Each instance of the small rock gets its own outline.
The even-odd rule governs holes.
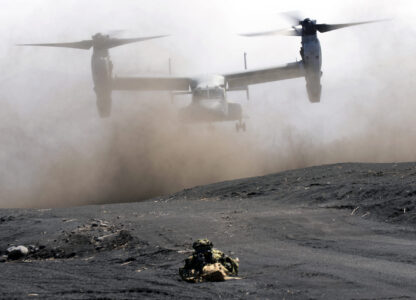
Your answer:
[[[31,253],[35,253],[39,251],[39,248],[37,246],[33,245],[29,245],[28,248],[29,252]]]
[[[8,248],[7,251],[8,255],[8,259],[12,260],[16,260],[26,256],[27,254],[28,256],[29,251],[27,247],[21,245],[19,246],[13,246]]]

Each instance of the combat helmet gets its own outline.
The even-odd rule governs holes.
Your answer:
[[[205,252],[211,250],[212,250],[213,246],[212,242],[207,239],[198,239],[198,240],[194,242],[192,246],[196,252]]]

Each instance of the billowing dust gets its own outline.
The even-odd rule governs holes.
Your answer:
[[[266,120],[253,116],[247,121],[248,131],[244,133],[235,133],[234,123],[206,124],[183,124],[177,119],[178,105],[170,104],[168,95],[159,94],[132,95],[126,94],[114,95],[114,106],[111,118],[102,120],[96,116],[95,105],[88,94],[77,107],[69,96],[59,101],[47,101],[48,107],[41,107],[33,111],[31,116],[24,119],[7,106],[3,106],[1,133],[2,152],[0,157],[2,166],[0,197],[0,207],[51,207],[101,203],[139,201],[155,196],[171,193],[189,187],[237,178],[255,176],[290,169],[337,162],[383,162],[416,160],[415,144],[416,140],[415,120],[413,114],[416,109],[416,104],[408,100],[415,96],[414,89],[405,82],[399,80],[391,82],[388,90],[382,89],[372,96],[379,99],[377,106],[356,103],[347,107],[343,113],[346,118],[337,132],[338,137],[326,143],[319,134],[289,126],[282,115]],[[274,132],[274,140],[271,144],[266,133]]]
[[[3,165],[0,195],[1,207],[40,207],[77,205],[82,204],[137,201],[180,190],[187,187],[246,176],[262,174],[272,169],[266,167],[262,154],[257,149],[256,144],[250,143],[241,135],[236,134],[233,123],[209,126],[205,124],[182,124],[177,117],[178,108],[169,103],[169,97],[150,94],[146,96],[120,96],[114,100],[114,109],[111,119],[99,119],[96,115],[94,102],[88,100],[82,107],[74,108],[69,100],[61,100],[66,105],[52,104],[46,109],[42,107],[38,109],[26,120],[19,119],[18,115],[12,116],[12,111],[4,112],[1,137],[3,146],[1,161]],[[117,101],[122,101],[127,98],[129,103],[118,109]]]
[[[174,192],[186,187],[247,176],[262,174],[273,169],[267,168],[261,152],[254,143],[249,143],[246,135],[236,134],[233,123],[209,126],[205,124],[182,124],[177,117],[177,108],[169,103],[168,97],[159,95],[137,96],[133,97],[124,95],[141,105],[129,102],[125,110],[114,109],[112,117],[108,119],[100,119],[94,115],[93,121],[83,119],[86,113],[81,112],[89,106],[95,108],[95,104],[89,100],[79,111],[67,103],[68,107],[45,110],[43,106],[34,112],[26,124],[11,112],[4,112],[2,136],[2,162],[5,166],[1,182],[1,207],[27,206],[43,207],[48,206],[64,206],[91,203],[122,202],[142,200],[153,196]],[[49,114],[60,115],[65,111],[65,118],[46,116]],[[114,100],[116,107],[122,96]]]
[[[368,100],[352,99],[339,116],[343,121],[337,125],[336,137],[325,141],[321,133],[292,126],[290,116],[275,111],[263,118],[243,105],[246,114],[251,114],[247,121],[248,131],[244,133],[236,133],[232,122],[213,124],[183,124],[178,119],[178,100],[171,104],[168,95],[161,93],[136,94],[114,93],[112,117],[100,120],[95,110],[94,94],[82,92],[88,89],[85,83],[67,96],[68,91],[62,91],[53,99],[42,99],[43,106],[35,107],[26,115],[16,113],[6,102],[1,112],[2,122],[0,130],[1,145],[0,160],[2,166],[0,185],[0,207],[47,207],[137,201],[178,191],[184,188],[226,180],[267,174],[284,170],[328,163],[347,162],[373,162],[416,161],[416,134],[414,113],[416,109],[414,80],[398,78],[390,81],[388,86],[378,86]],[[327,103],[318,104],[332,116],[332,108],[324,107],[331,101],[337,101],[336,97],[327,97]],[[320,127],[333,126],[333,122],[326,122],[324,114]],[[302,103],[308,100],[304,97],[296,100]]]
[[[89,78],[80,78],[78,86],[68,86],[69,76],[52,81],[56,75],[45,74],[43,80],[38,75],[30,82],[39,88],[56,90],[38,93],[49,97],[40,99],[36,97],[38,90],[32,87],[22,109],[9,105],[8,94],[17,89],[24,89],[28,82],[17,82],[14,89],[2,89],[0,135],[0,207],[49,207],[139,201],[155,196],[171,193],[189,187],[221,181],[267,174],[284,170],[337,162],[381,162],[416,161],[416,128],[416,84],[414,75],[415,63],[409,62],[403,65],[401,56],[376,57],[354,62],[355,65],[364,65],[365,74],[357,74],[352,80],[339,71],[347,65],[325,70],[323,80],[323,101],[319,104],[308,104],[303,79],[281,85],[253,88],[250,104],[243,103],[243,112],[251,117],[247,121],[248,132],[235,133],[235,123],[205,124],[182,124],[177,117],[178,109],[187,102],[177,98],[172,105],[167,94],[113,93],[113,115],[107,119],[100,119],[97,115]],[[292,96],[290,90],[298,91]],[[263,94],[258,91],[268,88]],[[331,78],[338,74],[337,80]],[[402,48],[409,49],[405,44]]]

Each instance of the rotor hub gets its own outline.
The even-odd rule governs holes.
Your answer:
[[[103,49],[107,49],[111,38],[110,37],[109,35],[106,35],[99,33],[92,35],[92,44],[93,48],[99,50]]]
[[[302,34],[303,36],[310,35],[314,35],[317,33],[316,24],[316,20],[312,20],[308,18],[307,18],[302,21],[299,22],[302,27]]]

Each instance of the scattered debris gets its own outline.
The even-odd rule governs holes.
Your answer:
[[[351,215],[354,215],[357,211],[359,208],[359,206],[358,206],[355,208],[354,209],[351,213]]]
[[[94,252],[114,249],[126,246],[133,238],[129,231],[123,229],[122,225],[117,226],[103,220],[93,219],[88,223],[68,232],[64,231],[60,237],[55,241],[56,245],[38,254],[42,257],[48,256],[56,258],[68,258]]]
[[[140,273],[141,272],[147,270],[147,267],[143,267],[141,268],[136,270],[136,272]]]
[[[77,219],[63,219],[62,221],[65,223],[67,223],[77,221]]]
[[[124,229],[124,225],[114,225],[102,220],[93,219],[88,223],[77,227],[70,231],[62,231],[62,234],[47,245],[13,246],[8,248],[6,252],[6,257],[0,257],[0,263],[8,260],[31,259],[52,259],[71,258],[77,256],[83,256],[90,255],[95,252],[111,250],[125,247],[134,239],[130,232]],[[72,222],[73,219],[68,220],[64,219],[63,222]]]
[[[371,214],[369,213],[371,212],[366,212],[366,213],[361,216],[361,217],[365,217]]]

